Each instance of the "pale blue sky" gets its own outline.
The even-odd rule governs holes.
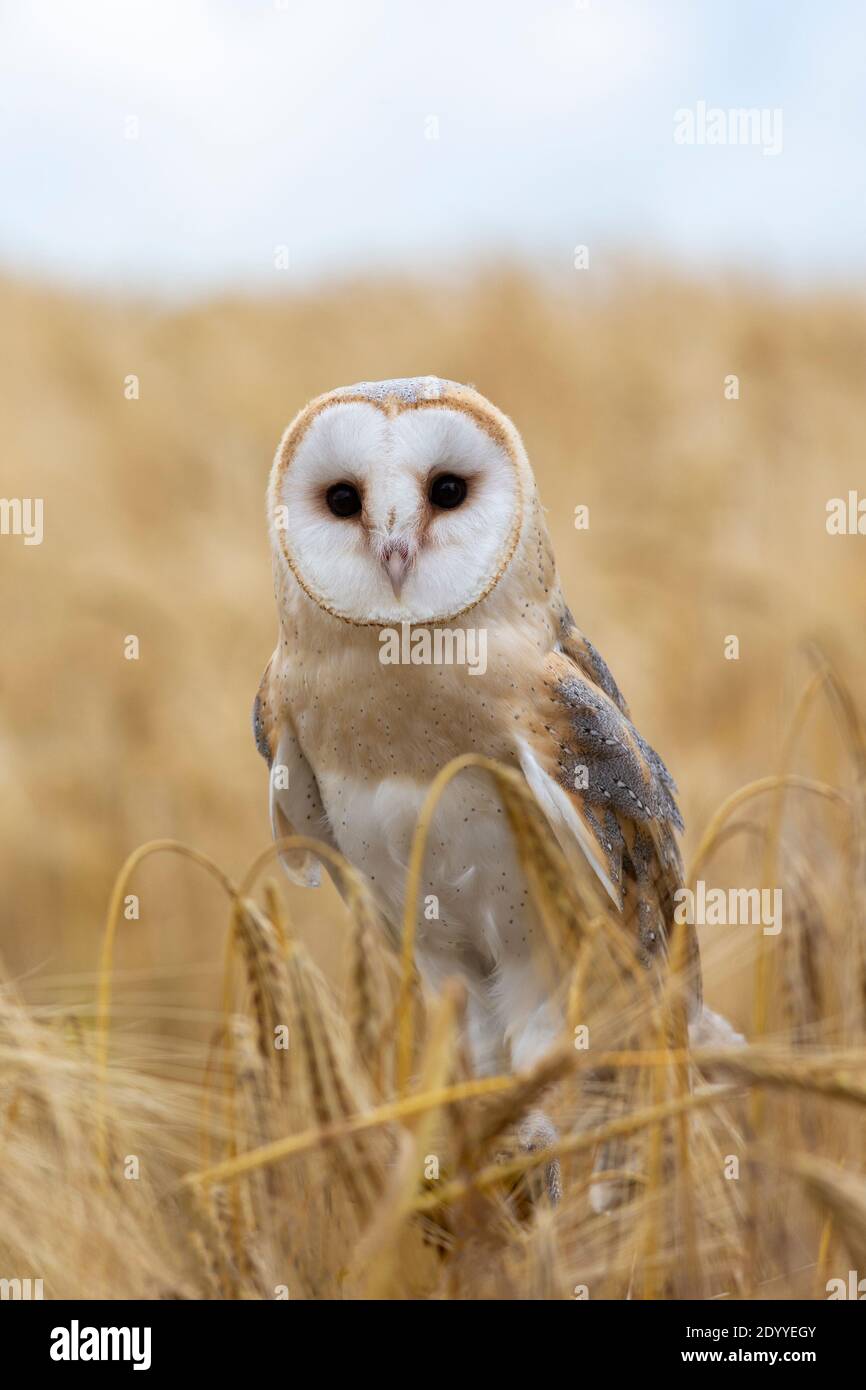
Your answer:
[[[0,0],[0,268],[58,280],[196,292],[229,286],[269,288],[392,266],[422,272],[506,254],[570,268],[576,243],[588,244],[594,269],[628,249],[698,268],[721,266],[793,280],[863,280],[865,267],[866,5],[850,0],[437,0]],[[782,152],[768,156],[759,145],[687,146],[674,143],[674,112],[697,104],[782,109]],[[274,247],[289,246],[289,271],[274,270]],[[139,139],[124,138],[129,116],[139,120]]]

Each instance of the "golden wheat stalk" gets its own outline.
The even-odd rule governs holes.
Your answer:
[[[175,840],[155,840],[141,846],[129,855],[116,878],[109,903],[100,959],[97,1005],[96,1065],[98,1081],[97,1114],[96,1120],[97,1148],[103,1167],[108,1165],[107,1138],[107,1083],[112,972],[114,944],[129,881],[139,864],[150,855],[166,852],[174,853],[203,867],[214,877],[230,898],[234,898],[236,890],[230,880],[208,856]]]

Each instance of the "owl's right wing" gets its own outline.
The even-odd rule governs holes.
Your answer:
[[[666,949],[674,920],[675,893],[682,885],[682,867],[676,836],[683,826],[675,800],[675,786],[664,764],[631,723],[625,701],[599,653],[575,627],[568,614],[555,649],[548,654],[539,673],[537,723],[530,735],[519,740],[518,754],[522,770],[566,856],[579,873],[587,861],[622,916],[624,925],[636,934],[644,961]],[[686,956],[692,1015],[700,1008],[700,965],[695,929],[687,925]]]
[[[273,657],[265,671],[254,702],[252,714],[253,730],[257,748],[269,766],[269,799],[272,830],[275,841],[295,834],[315,837],[336,849],[336,844],[322,801],[320,790],[314,773],[300,746],[289,712],[277,697],[273,687],[272,670],[274,662]],[[321,861],[308,850],[281,850],[280,858],[288,877],[300,886],[317,887],[321,880]]]

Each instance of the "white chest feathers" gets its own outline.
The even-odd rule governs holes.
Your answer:
[[[548,1007],[550,983],[539,963],[546,953],[543,931],[519,865],[506,814],[487,775],[469,771],[450,784],[440,802],[428,836],[421,893],[416,909],[417,961],[424,985],[437,990],[448,976],[461,975],[469,991],[469,1030],[477,1065],[484,1069],[498,1065],[497,1047],[511,1044],[512,1060],[526,1064],[549,1045],[559,1023]],[[413,835],[428,786],[400,775],[371,783],[335,774],[320,777],[322,800],[337,846],[349,861],[365,874],[386,917],[398,932],[402,923],[407,870]],[[513,1057],[519,1033],[523,1057]]]

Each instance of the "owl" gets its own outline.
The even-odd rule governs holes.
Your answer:
[[[367,382],[330,391],[309,403],[289,425],[276,453],[267,495],[280,635],[254,703],[256,745],[271,766],[270,811],[274,835],[311,834],[337,849],[362,873],[396,937],[400,930],[410,843],[422,803],[435,775],[457,754],[478,753],[521,772],[573,872],[587,874],[633,932],[636,957],[645,963],[663,954],[682,872],[676,837],[682,826],[671,775],[631,721],[623,696],[602,657],[576,625],[562,593],[533,473],[519,435],[510,420],[473,388],[433,377]],[[466,1042],[478,1073],[531,1067],[562,1034],[562,1006],[542,965],[544,931],[532,903],[498,791],[486,771],[469,769],[451,783],[434,820],[425,863],[424,902],[436,906],[418,921],[416,959],[423,987],[435,992],[452,975],[466,983]],[[284,863],[294,881],[315,886],[321,866],[309,852],[289,852]],[[690,1013],[700,1013],[700,975],[693,937],[689,943]]]

